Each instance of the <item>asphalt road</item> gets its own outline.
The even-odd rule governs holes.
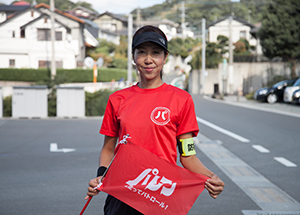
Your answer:
[[[98,163],[99,152],[104,138],[98,134],[102,118],[88,118],[80,119],[0,119],[0,184],[1,194],[0,215],[27,214],[59,214],[70,215],[79,214],[85,202],[84,198],[88,181],[95,176]],[[199,122],[201,133],[198,138],[199,142],[197,150],[197,155],[206,166],[217,174],[226,183],[225,190],[215,201],[205,191],[201,194],[188,214],[203,214],[207,215],[214,214],[269,214],[260,212],[264,210],[260,201],[252,197],[244,186],[229,174],[224,169],[213,156],[201,149],[207,142],[217,142],[216,146],[228,151],[235,160],[247,167],[273,184],[276,189],[281,190],[291,198],[296,205],[300,200],[299,166],[300,162],[299,150],[300,136],[299,128],[300,118],[291,116],[240,107],[212,101],[196,96],[194,98],[197,117],[246,139],[250,142],[243,142],[206,124]],[[106,194],[102,193],[93,199],[84,214],[102,214],[102,208]],[[288,167],[276,161],[273,157],[285,157],[297,167]],[[259,145],[269,150],[269,153],[262,153],[253,148],[253,145]],[[75,149],[75,151],[65,152],[61,149]],[[57,143],[57,149],[52,147],[50,151],[50,145]],[[277,214],[286,214],[281,210],[276,210]],[[294,210],[288,214],[300,214]],[[259,183],[252,183],[259,187]]]
[[[285,112],[282,110],[287,110],[286,104],[276,104],[276,106],[267,106],[265,104],[254,102],[242,102],[236,103],[219,102],[214,102],[217,100],[203,99],[198,96],[194,97],[197,115],[198,117],[236,134],[249,140],[249,142],[242,142],[201,123],[200,124],[201,133],[211,140],[217,140],[221,141],[223,146],[240,159],[246,163],[256,171],[267,179],[277,187],[285,192],[292,198],[300,203],[300,184],[298,179],[300,175],[299,167],[300,163],[299,150],[300,152],[300,134],[299,130],[300,120],[300,115],[295,112],[300,113],[300,106],[290,106],[295,109],[292,115],[290,111]],[[234,199],[226,208],[227,212],[222,214],[242,214],[241,211],[247,210],[264,211],[256,205],[259,201],[254,202],[256,206],[251,205],[252,201],[244,201],[246,197],[240,196]],[[229,192],[236,192],[235,185],[231,184],[232,180],[227,174],[224,178],[226,183],[226,189],[223,194],[226,196]],[[295,167],[287,167],[275,160],[274,157],[284,157],[298,166]],[[269,153],[262,153],[254,149],[252,145],[259,145],[269,150]],[[288,208],[282,207],[275,210],[267,210],[276,212],[275,214],[284,214],[283,211],[289,211]],[[293,212],[298,211],[298,213],[293,213],[289,212],[288,214],[300,214],[300,207],[296,210],[289,210]],[[281,114],[266,111],[268,107],[272,111],[280,112]],[[232,212],[233,208],[237,208],[236,212]],[[220,211],[210,214],[219,214]],[[246,194],[245,190],[241,191]],[[227,185],[230,184],[230,189]],[[261,186],[257,183],[256,186]],[[216,202],[220,201],[217,198]],[[251,109],[243,107],[250,107]]]

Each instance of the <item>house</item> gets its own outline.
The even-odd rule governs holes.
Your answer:
[[[98,17],[99,14],[96,12],[81,6],[78,6],[70,10],[67,10],[66,12],[77,17],[87,19],[92,20]]]
[[[256,53],[257,55],[261,55],[262,53],[259,41],[257,40],[251,32],[251,30],[256,28],[256,26],[247,22],[244,20],[240,18],[233,16],[226,16],[207,26],[209,34],[208,37],[209,42],[217,42],[217,38],[220,34],[229,38],[229,21],[232,17],[231,28],[232,42],[234,43],[241,39],[245,39],[249,42],[250,46],[252,46],[256,47]]]
[[[66,12],[73,14],[84,21],[85,22],[84,27],[86,32],[87,30],[95,39],[100,38],[98,39],[103,39],[109,42],[111,42],[117,45],[121,44],[120,43],[120,36],[115,32],[111,31],[101,28],[94,22],[91,19],[95,18],[95,14],[96,12],[91,11],[83,7],[75,7],[77,8],[68,11]],[[78,12],[79,11],[86,11],[83,14]],[[95,40],[91,38],[90,38],[89,40]],[[97,42],[97,46],[99,44],[98,40]],[[96,45],[95,43],[92,44]]]
[[[0,5],[0,23],[5,21],[7,18],[9,16],[19,11],[24,10],[30,7],[30,3],[29,5],[25,4],[23,5]]]
[[[50,67],[50,64],[52,56],[51,29],[52,25],[50,15],[51,15],[50,6],[43,3],[38,4],[38,5],[21,10],[9,16],[4,22],[0,23],[0,67],[3,68],[13,67],[18,68],[35,68]],[[88,44],[88,38],[92,38],[92,35],[86,32],[84,28],[85,21],[65,12],[55,9],[54,17],[55,21],[54,25],[55,31],[55,41],[54,45],[56,66],[59,68],[64,68],[68,69],[75,68],[84,60],[86,53],[86,47],[90,47],[96,44]]]
[[[111,13],[107,11],[104,13],[100,14],[97,18],[93,20],[101,29],[116,33],[119,35],[128,35],[128,18],[123,16]]]
[[[139,21],[139,26],[152,25],[157,27],[161,29],[166,35],[168,40],[171,40],[173,38],[178,37],[177,28],[178,30],[179,25],[173,21],[164,19],[165,20],[155,20]]]

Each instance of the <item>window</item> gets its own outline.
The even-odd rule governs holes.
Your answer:
[[[37,40],[40,41],[50,41],[51,39],[51,30],[49,29],[38,29]],[[55,40],[58,41],[62,41],[62,32],[60,31],[56,31],[55,34]]]
[[[9,59],[9,67],[15,67],[15,59]]]
[[[12,31],[12,37],[15,38],[15,31]]]
[[[246,38],[246,31],[240,31],[240,38]]]
[[[25,30],[23,29],[21,29],[20,36],[21,38],[25,38]]]
[[[37,40],[40,41],[47,41],[51,40],[51,34],[50,29],[38,29],[37,36]]]
[[[50,68],[51,66],[51,61],[39,61],[39,68]],[[63,68],[63,61],[56,61],[56,68]]]
[[[62,32],[56,31],[55,34],[55,40],[58,41],[62,41]]]

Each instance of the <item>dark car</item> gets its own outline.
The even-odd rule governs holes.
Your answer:
[[[300,104],[300,89],[299,89],[295,91],[292,96],[292,103]]]
[[[257,91],[256,92],[254,96],[255,99],[261,101],[266,101],[271,104],[278,102],[283,100],[283,95],[284,91],[287,86],[292,86],[293,84],[296,80],[292,79],[294,80],[287,80],[281,81],[273,85],[272,87],[268,88],[262,88]]]

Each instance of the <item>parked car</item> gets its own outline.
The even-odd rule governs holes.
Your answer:
[[[293,94],[296,90],[300,89],[300,78],[298,78],[292,86],[288,87],[286,87],[286,89],[284,91],[284,102],[292,103],[290,102],[292,102],[292,98]]]
[[[300,104],[300,89],[299,89],[295,91],[292,96],[292,103]]]
[[[283,94],[286,87],[291,86],[293,85],[296,80],[294,79],[292,80],[287,80],[281,81],[273,85],[272,87],[268,88],[267,87],[259,89],[256,93],[255,92],[254,99],[262,101],[266,101],[271,104],[278,102],[283,100]]]

